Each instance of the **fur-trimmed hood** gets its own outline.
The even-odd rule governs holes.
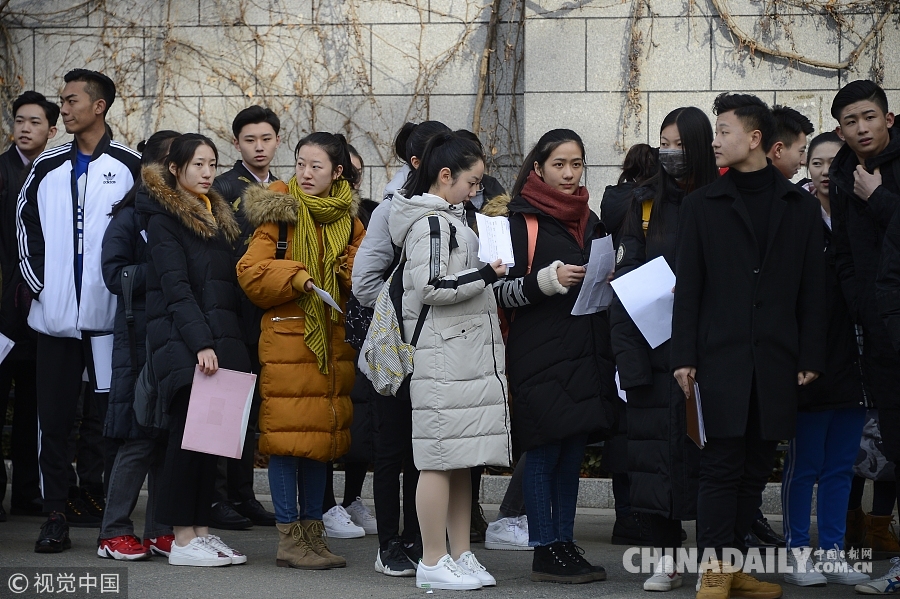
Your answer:
[[[275,181],[267,187],[249,184],[242,197],[243,210],[248,222],[255,228],[270,222],[279,223],[296,224],[299,207],[299,201],[288,192],[287,183],[280,181]],[[352,219],[357,217],[361,200],[357,191],[353,189],[351,206],[349,212]]]
[[[493,217],[500,216],[509,216],[509,204],[512,198],[507,194],[503,194],[493,198],[484,204],[481,211],[482,214]]]
[[[216,237],[221,231],[229,242],[235,242],[240,236],[240,228],[234,216],[232,207],[215,191],[211,189],[206,194],[211,203],[212,213],[208,211],[202,201],[188,192],[173,189],[165,182],[164,167],[160,165],[147,165],[142,168],[142,176],[143,184],[149,195],[158,205],[159,210],[170,214],[178,219],[187,229],[200,238],[209,239]],[[148,213],[147,206],[139,207],[141,212]],[[153,211],[151,206],[149,212]]]

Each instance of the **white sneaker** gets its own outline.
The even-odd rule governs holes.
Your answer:
[[[489,524],[485,536],[484,548],[494,550],[527,551],[533,551],[533,547],[529,547],[529,539],[527,519],[527,514],[517,518],[502,518]]]
[[[658,562],[653,575],[644,582],[643,587],[644,591],[669,591],[682,586],[683,580],[682,575],[676,571],[673,555],[663,555]]]
[[[245,564],[247,561],[247,556],[235,550],[222,541],[222,540],[218,535],[209,534],[206,538],[209,545],[221,553],[231,558],[231,564],[236,565]]]
[[[828,581],[825,576],[816,569],[811,558],[811,548],[807,547],[798,547],[785,550],[787,555],[786,563],[790,571],[785,574],[785,582],[799,586],[825,586]]]
[[[492,586],[496,586],[496,579],[488,573],[486,569],[477,559],[475,555],[470,551],[462,553],[456,564],[467,573],[477,578],[481,583],[483,587]]]
[[[895,557],[891,559],[892,565],[889,571],[881,577],[855,586],[855,592],[862,594],[887,594],[895,592],[900,588],[900,558]]]
[[[336,505],[322,515],[327,537],[336,538],[359,538],[366,536],[366,531],[361,527],[353,523],[350,516],[344,508],[340,505]]]
[[[183,547],[173,541],[168,559],[168,564],[176,566],[224,566],[232,564],[231,558],[220,552],[208,543],[207,539],[203,537],[196,537]]]
[[[481,589],[483,585],[478,578],[466,572],[454,562],[450,555],[444,555],[435,566],[429,567],[420,562],[416,572],[416,587],[426,589],[467,590]]]
[[[821,556],[817,560],[820,565],[820,569],[829,583],[848,585],[853,585],[862,584],[870,581],[870,576],[864,573],[858,571],[850,564],[845,560],[845,552],[835,544],[833,549],[826,550],[821,552]]]
[[[355,501],[350,504],[345,510],[349,515],[353,523],[359,527],[363,528],[367,535],[372,535],[377,534],[377,523],[376,518],[372,515],[367,506],[363,504],[360,497],[357,497]]]

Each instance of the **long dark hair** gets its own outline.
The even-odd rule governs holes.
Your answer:
[[[174,130],[160,130],[151,135],[148,139],[140,142],[137,146],[138,151],[141,152],[141,165],[146,166],[152,164],[164,165],[172,140],[182,135]],[[110,215],[112,217],[125,207],[134,205],[137,192],[142,183],[139,175],[131,189],[120,201],[113,205]]]
[[[623,162],[622,171],[617,182],[619,185],[629,182],[640,185],[656,174],[658,169],[657,155],[653,147],[648,144],[642,143],[638,143],[633,145],[628,151]]]
[[[582,140],[576,132],[568,129],[555,129],[544,133],[525,158],[518,174],[511,192],[513,198],[519,195],[528,177],[533,170],[535,162],[542,165],[547,161],[554,150],[564,143],[573,142],[579,146],[583,161],[585,157],[585,148]]]
[[[440,121],[424,121],[418,124],[410,122],[405,123],[398,132],[394,144],[395,154],[400,160],[412,168],[411,157],[417,157],[421,159],[428,141],[433,136],[440,133],[451,132],[450,128]]]
[[[712,147],[713,131],[709,119],[703,111],[695,107],[682,107],[669,112],[660,127],[660,134],[666,128],[673,124],[677,126],[685,155],[686,171],[680,182],[666,172],[660,163],[654,176],[646,182],[646,186],[654,190],[653,205],[650,218],[654,228],[648,230],[648,237],[658,238],[666,234],[677,223],[668,223],[661,205],[674,195],[681,193],[685,195],[712,182],[719,176]],[[635,215],[639,210],[635,209],[630,212]]]
[[[335,134],[324,132],[314,132],[301,139],[296,146],[294,153],[296,159],[301,148],[307,145],[313,145],[319,147],[328,155],[333,167],[332,173],[336,170],[338,165],[343,167],[341,175],[354,189],[360,178],[360,172],[352,163],[350,146],[344,135],[339,133]]]
[[[178,171],[184,170],[190,163],[198,147],[205,145],[212,149],[217,163],[219,159],[218,151],[214,143],[210,138],[198,133],[187,133],[179,136],[172,140],[168,153],[165,159],[164,177],[167,184],[173,189],[177,189],[177,183],[175,175],[169,170],[169,166],[175,164]]]
[[[463,172],[473,167],[479,160],[484,162],[484,156],[480,146],[473,141],[458,133],[447,132],[434,136],[429,140],[421,157],[421,162],[419,168],[412,171],[406,185],[406,196],[411,197],[421,195],[428,192],[438,179],[441,170],[446,167],[450,170],[451,176],[454,180]]]

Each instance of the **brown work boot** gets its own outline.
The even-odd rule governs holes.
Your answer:
[[[847,512],[844,547],[848,550],[855,548],[861,548],[865,546],[866,534],[866,514],[861,506]]]
[[[281,567],[289,567],[307,570],[321,570],[330,568],[330,562],[317,554],[313,549],[310,543],[305,529],[297,521],[290,524],[277,523],[276,527],[279,533],[279,543],[276,556],[276,566]]]
[[[695,599],[729,599],[733,574],[729,571],[724,570],[722,562],[713,562],[710,569],[702,570],[700,574],[700,586]]]
[[[866,532],[865,545],[872,549],[873,559],[878,560],[889,559],[893,557],[900,556],[900,546],[893,528],[893,515],[879,516],[871,514],[866,514]]]
[[[306,531],[310,544],[317,555],[329,562],[329,567],[334,568],[346,567],[346,562],[345,558],[333,554],[328,547],[325,540],[325,528],[322,520],[304,520],[299,522]]]
[[[783,595],[781,585],[761,581],[739,570],[732,575],[731,592],[731,597],[739,598],[762,599],[779,599]]]

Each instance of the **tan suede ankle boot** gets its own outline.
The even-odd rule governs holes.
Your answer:
[[[866,531],[865,546],[872,548],[873,559],[880,560],[900,556],[900,545],[893,530],[893,515],[879,516],[868,514],[866,516]]]
[[[866,514],[861,506],[855,509],[847,511],[845,537],[844,545],[847,550],[854,548],[861,548],[865,546],[866,536]]]
[[[276,556],[276,566],[281,567],[289,567],[307,570],[321,570],[330,568],[330,562],[317,554],[310,543],[305,529],[297,521],[290,524],[277,523],[276,527],[279,534],[279,543]]]
[[[325,538],[325,528],[322,520],[304,520],[299,523],[305,529],[310,545],[317,555],[329,562],[329,567],[334,568],[346,567],[346,559],[331,552],[326,543]]]

